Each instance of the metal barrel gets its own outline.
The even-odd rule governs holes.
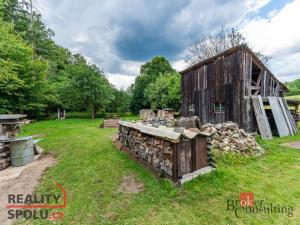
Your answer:
[[[14,167],[22,166],[32,162],[34,161],[34,153],[32,137],[23,137],[19,138],[11,139],[10,144],[11,161],[11,165]]]

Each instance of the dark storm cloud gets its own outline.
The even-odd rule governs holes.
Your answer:
[[[138,8],[144,13],[137,16],[129,15],[125,13],[125,17],[121,18],[117,21],[118,31],[115,39],[113,43],[118,55],[123,59],[128,60],[147,60],[152,57],[158,55],[162,55],[172,60],[176,60],[179,54],[192,43],[195,39],[200,38],[218,28],[223,24],[231,24],[242,18],[247,12],[247,5],[240,1],[209,1],[204,0],[200,1],[150,1],[146,3],[142,9]],[[235,6],[239,6],[239,11],[234,11]],[[163,4],[157,4],[157,2],[166,2]],[[211,13],[214,9],[215,13]]]
[[[118,24],[119,29],[114,44],[117,51],[121,58],[128,60],[147,60],[157,55],[163,55],[169,58],[172,58],[182,50],[182,43],[177,42],[181,34],[174,34],[170,37],[169,29],[175,15],[179,13],[183,8],[187,7],[190,1],[160,1],[160,4],[154,1],[148,1],[143,5],[143,9],[136,9],[144,11],[138,16],[131,16],[125,14],[126,18],[118,20]]]
[[[237,26],[251,13],[255,12],[259,8],[266,4],[270,0],[249,0],[245,1],[235,0],[185,0],[170,1],[162,0],[104,0],[100,1],[88,0],[64,0],[58,1],[40,0],[39,5],[44,19],[47,23],[56,33],[55,39],[59,44],[81,53],[104,70],[107,74],[123,74],[137,76],[139,65],[157,55],[162,55],[174,62],[184,58],[184,50],[197,39],[205,36],[209,33],[214,32],[223,25],[232,26]]]
[[[56,31],[56,40],[65,46],[80,51],[109,72],[116,71],[120,68],[119,64],[124,60],[137,61],[144,61],[156,55],[163,55],[172,60],[176,60],[186,47],[191,44],[194,40],[215,30],[223,24],[230,25],[242,19],[249,10],[248,1],[193,0],[181,1],[166,1],[156,0],[148,1],[142,0],[98,1],[85,0],[79,1],[66,0],[62,1],[53,1],[41,0],[40,4],[42,13],[48,23]],[[260,0],[250,0],[249,2],[255,2]],[[238,11],[234,10],[239,7]]]
[[[152,57],[158,55],[163,55],[169,58],[172,58],[176,55],[182,51],[182,47],[181,43],[177,43],[173,40],[167,37],[164,31],[164,27],[158,26],[154,28],[150,28],[145,27],[137,21],[134,21],[128,24],[129,26],[121,29],[120,33],[124,34],[119,36],[118,37],[115,42],[115,47],[120,57],[127,60],[147,60]],[[176,36],[173,38],[176,39]]]

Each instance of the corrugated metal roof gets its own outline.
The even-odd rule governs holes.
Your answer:
[[[292,116],[290,115],[290,111],[286,107],[283,102],[284,100],[283,98],[275,97],[268,97],[268,98],[271,108],[277,129],[280,137],[285,136],[292,135],[296,134],[290,119]]]
[[[251,96],[251,99],[257,122],[258,127],[260,132],[261,137],[264,139],[271,139],[273,138],[269,123],[265,112],[261,96],[260,95],[258,96]]]

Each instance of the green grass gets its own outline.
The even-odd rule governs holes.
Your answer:
[[[66,190],[68,198],[64,219],[56,224],[131,224],[178,224],[182,225],[201,224],[300,224],[300,150],[281,147],[280,143],[300,139],[300,135],[270,141],[262,143],[267,150],[267,154],[259,158],[246,158],[229,155],[218,157],[217,170],[211,174],[200,177],[180,187],[174,187],[168,180],[157,180],[152,174],[132,160],[124,153],[114,148],[111,141],[111,136],[118,130],[114,129],[99,129],[100,120],[69,119],[33,123],[25,126],[22,135],[43,134],[48,135],[39,143],[46,151],[56,155],[58,164],[47,171],[43,177],[37,191],[42,194],[56,192],[53,180],[59,181]],[[239,199],[239,192],[253,192],[256,198],[279,204],[295,207],[294,217],[289,217],[285,214],[243,214],[243,218],[237,218],[232,211],[227,210],[227,199]],[[130,174],[135,174],[138,180],[144,182],[145,190],[137,194],[124,194],[117,191],[123,177]],[[53,224],[45,220],[32,220],[33,224]]]
[[[294,96],[290,96],[284,97],[288,99],[300,100],[300,95],[295,95]]]

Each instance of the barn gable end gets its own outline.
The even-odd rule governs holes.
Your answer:
[[[255,96],[259,95],[263,97],[272,96],[283,96],[283,92],[287,89],[268,69],[255,55],[246,45],[242,45],[227,50],[215,56],[194,65],[181,72],[182,76],[181,84],[182,94],[182,116],[186,117],[191,116],[198,116],[201,123],[221,123],[227,121],[232,121],[238,123],[240,127],[248,131],[255,131],[257,127],[256,121],[253,109],[251,105],[251,96]]]

